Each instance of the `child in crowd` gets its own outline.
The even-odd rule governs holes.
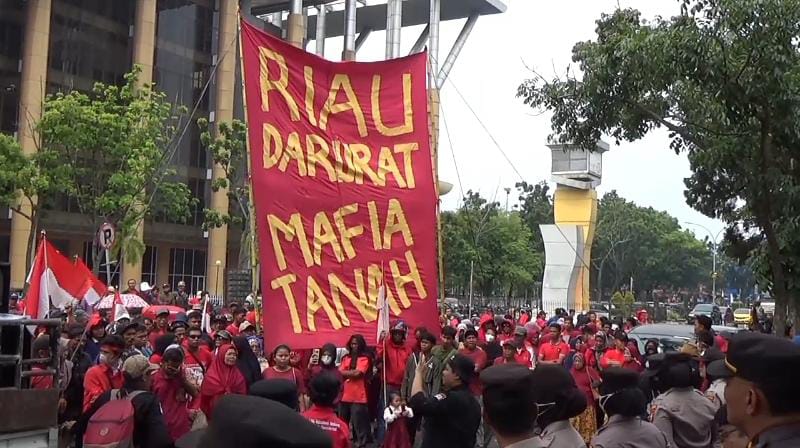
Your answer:
[[[411,408],[406,406],[398,393],[389,393],[390,405],[384,410],[384,417],[387,427],[383,445],[384,448],[411,448],[411,440],[408,431],[408,424],[407,420],[413,418],[413,412]]]

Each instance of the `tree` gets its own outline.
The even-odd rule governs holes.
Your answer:
[[[0,134],[0,204],[7,207],[26,220],[30,221],[32,230],[29,235],[26,266],[31,264],[31,258],[35,248],[36,236],[40,218],[40,204],[37,198],[42,197],[51,197],[60,191],[58,177],[62,170],[56,165],[47,161],[53,154],[39,153],[28,155],[23,153],[16,139],[8,135]],[[42,165],[54,166],[55,170],[41,170]]]
[[[625,292],[616,291],[613,295],[611,299],[612,303],[616,309],[620,310],[620,314],[625,318],[632,316],[633,312],[633,306],[635,301],[635,297],[631,291],[623,291]]]
[[[178,148],[181,135],[179,131],[185,109],[174,110],[164,93],[156,90],[149,84],[140,85],[137,80],[140,69],[136,66],[133,71],[125,75],[125,85],[119,86],[96,83],[90,93],[75,91],[50,95],[46,98],[42,117],[36,128],[40,138],[38,153],[34,159],[34,170],[42,174],[43,179],[55,178],[60,192],[71,199],[92,228],[98,228],[104,221],[114,225],[118,235],[114,250],[128,259],[141,258],[145,247],[136,232],[143,219],[157,215],[184,223],[194,202],[186,184],[174,180],[177,172],[169,167],[171,156]],[[98,270],[102,253],[100,247],[94,247],[93,268]]]
[[[211,187],[214,192],[221,190],[225,191],[229,200],[229,211],[222,212],[208,208],[204,209],[204,228],[218,228],[224,225],[234,225],[241,229],[239,256],[239,269],[251,269],[251,246],[253,238],[250,216],[250,184],[248,180],[246,141],[246,127],[244,123],[238,120],[234,120],[230,123],[220,123],[215,137],[206,119],[198,119],[198,125],[201,130],[201,142],[208,150],[215,164],[220,167],[225,175],[214,180]]]
[[[630,276],[635,278],[635,287],[649,295],[654,288],[669,289],[694,288],[698,282],[711,278],[711,258],[709,250],[704,243],[697,239],[689,232],[681,228],[677,220],[665,212],[657,211],[649,207],[641,207],[619,196],[614,190],[605,194],[599,202],[598,211],[599,218],[592,252],[595,256],[592,262],[595,279],[596,297],[603,297],[602,292],[610,282],[611,291],[618,289]]]
[[[523,292],[532,285],[534,280],[540,278],[542,273],[542,254],[534,249],[532,233],[518,212],[502,213],[497,202],[489,202],[477,193],[469,191],[464,198],[462,207],[455,211],[444,211],[441,216],[445,271],[445,286],[451,293],[461,296],[468,296],[471,270],[476,294],[486,297],[493,296],[501,296],[509,299]]]
[[[796,306],[789,296],[800,288],[800,223],[795,218],[800,208],[800,166],[794,161],[800,142],[800,98],[795,94],[800,86],[800,57],[795,36],[800,35],[800,0],[681,0],[681,14],[668,19],[656,18],[646,22],[635,9],[619,9],[598,19],[596,40],[575,44],[572,57],[582,72],[582,80],[568,71],[564,77],[547,80],[538,75],[522,84],[517,92],[528,106],[550,109],[555,140],[575,143],[589,150],[604,133],[618,141],[636,141],[657,127],[668,130],[673,151],[687,153],[693,173],[685,182],[687,203],[708,216],[724,220],[728,225],[725,239],[734,244],[756,239],[747,257],[756,256],[769,280],[777,304],[775,314],[776,331],[782,335],[788,306]]]
[[[544,245],[539,226],[542,224],[554,224],[554,212],[552,199],[549,194],[549,187],[547,183],[543,181],[533,185],[523,181],[515,185],[519,193],[519,213],[521,218],[531,231],[533,249],[538,252],[543,253],[544,249]]]

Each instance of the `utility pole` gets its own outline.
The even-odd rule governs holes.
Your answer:
[[[469,316],[471,319],[473,307],[473,284],[474,264],[474,260],[470,262],[470,267],[469,290]]]
[[[716,296],[717,261],[718,243],[718,239],[720,235],[724,228],[720,229],[715,235],[706,227],[702,225],[696,223],[688,222],[684,222],[687,224],[699,227],[706,231],[711,239],[712,247],[712,271],[711,275],[712,279],[712,303],[714,303]]]
[[[509,209],[509,198],[511,190],[512,189],[508,187],[504,188],[504,189],[506,193],[506,199],[505,208],[505,212],[508,213]]]

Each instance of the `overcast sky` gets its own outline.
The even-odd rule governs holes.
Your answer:
[[[571,49],[576,42],[595,38],[595,22],[603,12],[610,13],[618,6],[639,8],[645,18],[673,15],[679,11],[678,0],[560,0],[555,2],[534,0],[505,0],[509,10],[504,14],[480,17],[441,93],[442,105],[440,127],[440,177],[454,184],[453,191],[443,198],[444,209],[458,208],[462,190],[477,190],[484,196],[505,203],[505,189],[520,180],[532,183],[550,179],[550,152],[544,145],[550,130],[549,114],[538,115],[515,97],[516,89],[521,82],[530,76],[529,67],[546,76],[564,72],[571,61]],[[638,142],[614,147],[604,155],[602,185],[598,188],[600,196],[611,189],[640,205],[666,211],[682,222],[700,223],[716,234],[723,226],[722,222],[705,217],[685,203],[683,179],[691,174],[686,155],[677,155],[668,148],[669,140],[664,132],[657,132]],[[359,53],[358,60],[382,59],[384,55],[384,33],[373,33]],[[462,25],[461,21],[442,23],[439,61],[444,60]],[[419,32],[418,28],[404,28],[402,38],[404,55],[408,52]],[[326,49],[329,57],[341,48],[338,42],[330,42]],[[693,226],[683,224],[702,239],[708,232]],[[473,115],[457,92],[461,93],[478,116]],[[508,163],[492,140],[492,135],[509,159]],[[512,190],[511,206],[517,201]]]

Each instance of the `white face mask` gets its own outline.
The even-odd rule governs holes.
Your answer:
[[[320,359],[322,363],[323,364],[327,365],[331,364],[333,360],[331,356],[329,355],[322,355]]]
[[[488,342],[492,342],[495,338],[496,337],[492,334],[487,334],[485,337],[487,341]]]

